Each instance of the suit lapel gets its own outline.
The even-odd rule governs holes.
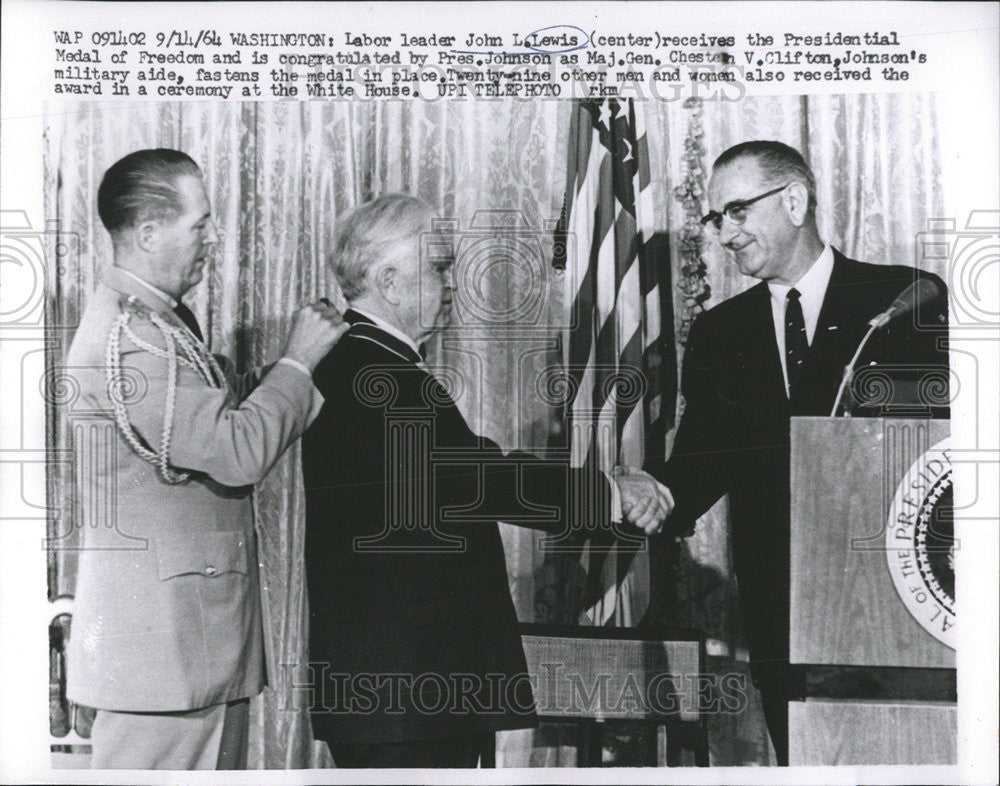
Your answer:
[[[865,323],[856,317],[862,293],[857,291],[858,283],[851,274],[851,262],[834,249],[834,264],[819,316],[810,351],[807,371],[808,379],[808,399],[803,403],[808,414],[827,415],[831,406],[842,377],[844,367],[864,333]]]
[[[412,371],[420,374],[422,382],[419,398],[422,405],[432,406],[440,412],[453,413],[462,423],[463,428],[468,431],[466,424],[450,394],[437,377],[429,371],[420,355],[408,344],[384,330],[366,316],[352,309],[346,309],[343,318],[352,325],[348,335],[360,340],[371,342],[399,357],[407,366],[412,365]]]
[[[849,273],[849,261],[834,249],[834,264],[819,316],[810,351],[822,357],[839,356],[843,353],[843,347],[851,344],[856,321],[854,317],[858,294],[855,289],[856,285]]]
[[[386,413],[419,418],[423,412],[433,415],[433,448],[481,450],[484,442],[470,427],[448,390],[426,366],[417,353],[407,344],[381,328],[365,316],[351,309],[344,311],[344,319],[352,325],[346,336],[366,344],[365,354],[369,357],[369,365],[378,357],[381,361],[374,364],[383,367],[388,366],[400,387],[401,395],[386,408]],[[388,355],[394,359],[388,364],[382,359]]]

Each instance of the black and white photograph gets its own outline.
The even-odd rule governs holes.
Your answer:
[[[3,377],[0,582],[1,782],[522,782],[570,782],[991,783],[997,779],[997,566],[1000,301],[999,7],[972,3],[618,3],[353,4],[4,2],[1,368]]]

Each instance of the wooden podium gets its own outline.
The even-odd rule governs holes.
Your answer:
[[[947,538],[951,530],[950,456],[947,452],[948,420],[851,418],[793,418],[791,426],[791,558],[790,659],[800,693],[789,705],[790,765],[953,764],[957,760],[957,720],[954,636],[954,584]]]

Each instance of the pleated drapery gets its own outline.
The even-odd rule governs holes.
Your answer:
[[[534,386],[555,350],[562,283],[551,269],[552,225],[562,206],[571,104],[541,101],[327,102],[113,104],[53,103],[46,108],[45,213],[57,231],[47,234],[47,324],[54,328],[47,352],[48,370],[56,372],[100,269],[111,262],[110,240],[96,216],[96,190],[104,170],[120,157],[142,147],[172,147],[186,151],[201,165],[221,239],[207,278],[185,300],[198,317],[212,351],[230,356],[242,370],[277,358],[298,305],[325,295],[342,304],[328,261],[339,215],[384,191],[407,191],[424,199],[457,231],[459,257],[472,260],[503,247],[510,251],[476,270],[476,281],[458,282],[474,299],[471,322],[455,324],[432,342],[430,363],[446,363],[461,374],[457,402],[473,429],[509,448],[544,449],[548,439],[551,413]],[[713,159],[731,144],[750,139],[779,139],[801,150],[817,174],[820,234],[849,256],[871,262],[915,264],[915,239],[929,218],[943,215],[934,97],[917,94],[748,98],[735,102],[641,102],[649,140],[655,231],[670,234],[673,281],[682,281],[684,204],[675,189],[692,180],[690,152],[694,148],[707,177]],[[302,697],[295,687],[308,660],[303,548],[304,504],[298,446],[294,446],[256,491],[271,642],[277,666],[268,689],[252,702],[251,766],[264,769],[329,765],[325,745],[313,743]],[[679,551],[669,576],[654,577],[662,623],[704,629],[719,670],[742,669],[737,590],[730,563],[725,505],[720,502]],[[503,525],[511,592],[522,621],[553,621],[565,617],[575,577],[546,563],[534,532]],[[710,718],[714,764],[767,762],[766,738],[756,714]],[[515,767],[573,763],[572,751],[550,730],[501,735],[499,763]],[[700,245],[706,308],[754,284],[728,263],[709,239]],[[49,470],[49,499],[60,513],[49,525],[59,543],[72,546],[75,537],[71,466],[53,462]],[[50,559],[50,596],[72,596],[76,566],[72,549],[53,549]],[[56,406],[47,417],[49,450],[67,448],[65,425]],[[678,328],[693,308],[678,288],[673,305]],[[517,232],[497,233],[496,211],[503,211]]]

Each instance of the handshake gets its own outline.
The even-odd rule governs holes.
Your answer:
[[[674,507],[674,501],[670,491],[642,469],[623,466],[619,466],[614,469],[613,474],[621,496],[622,513],[628,522],[643,530],[646,535],[652,535],[660,532],[666,519],[671,513]]]

